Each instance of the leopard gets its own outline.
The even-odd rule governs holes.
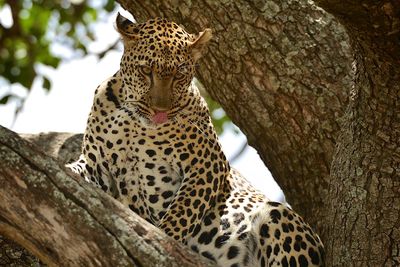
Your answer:
[[[92,105],[83,139],[81,157],[67,166],[84,179],[113,197],[144,219],[200,255],[214,262],[219,266],[242,267],[249,266],[324,266],[324,248],[320,238],[304,220],[288,204],[272,201],[252,185],[235,169],[231,167],[222,149],[211,119],[209,109],[194,80],[199,60],[206,52],[213,34],[209,27],[196,34],[190,34],[181,26],[164,18],[154,18],[142,23],[133,22],[118,13],[115,26],[121,37],[124,48],[119,70],[96,88]]]

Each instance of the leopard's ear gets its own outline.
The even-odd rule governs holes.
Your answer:
[[[130,39],[138,39],[139,37],[139,31],[136,26],[138,25],[123,16],[118,12],[116,20],[116,28],[121,35],[123,36],[121,37],[126,37]]]
[[[210,40],[212,37],[212,33],[211,29],[207,28],[204,31],[200,32],[194,41],[190,44],[191,48],[191,51],[193,59],[196,61],[202,56],[202,53],[206,45]]]

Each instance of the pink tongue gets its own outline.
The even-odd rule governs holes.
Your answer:
[[[165,112],[160,112],[156,113],[152,118],[152,121],[156,124],[160,124],[166,122],[168,120],[167,113]]]

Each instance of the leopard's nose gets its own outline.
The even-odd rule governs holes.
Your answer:
[[[156,111],[164,112],[172,108],[172,102],[173,94],[172,96],[173,87],[172,89],[173,83],[172,79],[171,77],[165,78],[161,78],[156,75],[153,78],[153,83],[150,88],[149,93],[150,106]]]
[[[156,113],[159,112],[164,112],[170,110],[172,106],[172,102],[168,95],[164,95],[162,96],[154,96],[150,97],[150,106]]]

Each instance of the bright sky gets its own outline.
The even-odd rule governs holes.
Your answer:
[[[23,109],[16,119],[14,125],[12,125],[16,103],[12,101],[5,105],[0,105],[0,125],[10,128],[16,132],[35,133],[52,131],[81,133],[85,130],[86,120],[91,106],[95,88],[105,79],[115,73],[119,67],[119,63],[122,53],[121,45],[118,50],[109,51],[104,58],[99,61],[96,56],[87,56],[62,62],[56,70],[38,65],[38,71],[47,75],[52,82],[52,90],[47,94],[42,88],[42,83],[39,79],[35,80],[33,88],[29,94]],[[240,157],[231,164],[236,168],[258,188],[264,192],[270,199],[278,201],[285,201],[282,192],[253,148],[247,147]],[[113,13],[95,25],[98,40],[90,45],[90,51],[98,52],[103,50],[119,38],[117,33],[114,29],[113,22],[117,13]],[[224,151],[229,159],[238,152],[247,139],[243,134],[236,135],[233,130],[235,126],[230,124],[225,127],[224,132],[220,138]],[[4,81],[0,81],[0,98],[10,90],[19,95],[26,96],[26,91],[15,84],[10,87],[4,84]],[[59,45],[52,47],[56,53],[72,53]],[[128,14],[120,11],[127,18]]]

